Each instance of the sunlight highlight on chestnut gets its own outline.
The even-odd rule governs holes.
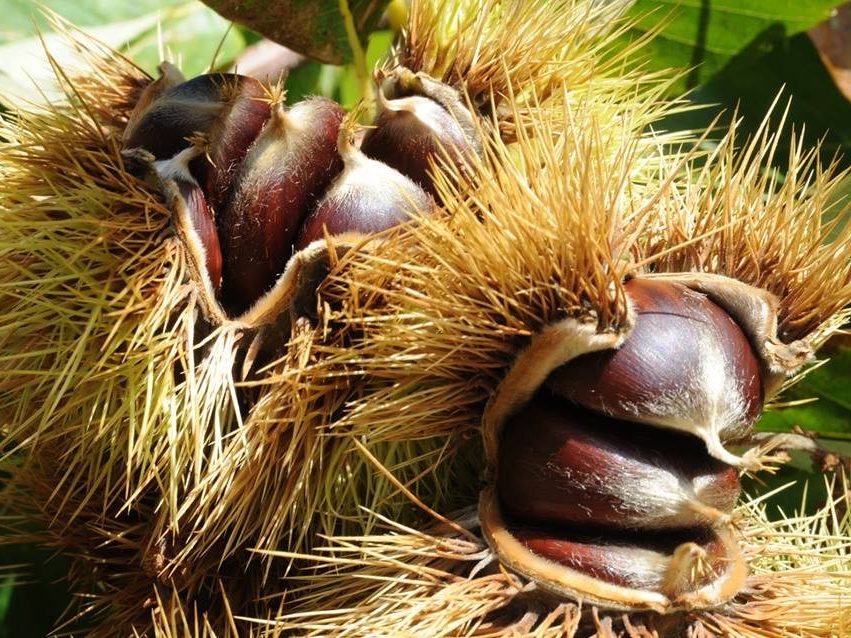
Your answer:
[[[223,299],[236,315],[247,309],[269,289],[280,275],[293,252],[293,242],[301,225],[318,199],[344,166],[336,150],[337,138],[344,111],[339,105],[326,98],[313,98],[301,102],[286,110],[280,104],[249,150],[237,175],[232,199],[219,218],[219,230],[222,241],[224,261]]]
[[[725,449],[721,442],[745,434],[761,412],[763,399],[759,361],[743,331],[727,313],[704,295],[680,284],[636,278],[626,283],[624,289],[635,310],[636,325],[620,349],[583,355],[552,372],[546,383],[554,392],[584,407],[619,419],[680,430],[701,436],[713,457],[739,467],[744,461]]]
[[[195,136],[230,137],[238,138],[242,134],[234,134],[235,127],[256,128],[256,119],[262,119],[264,108],[268,114],[268,106],[264,106],[262,99],[266,92],[261,83],[253,78],[236,74],[214,73],[198,76],[168,89],[151,102],[134,120],[125,132],[123,143],[125,148],[143,148],[153,154],[156,159],[167,159],[190,145],[188,139]]]
[[[412,180],[383,163],[366,157],[354,144],[355,125],[353,121],[341,127],[337,150],[344,161],[344,168],[311,214],[305,221],[295,242],[295,249],[300,250],[312,242],[322,238],[326,232],[333,236],[348,232],[371,233],[383,231],[408,221],[414,213],[427,214],[433,209],[434,203],[430,196]]]
[[[450,113],[433,99],[416,95],[388,100],[379,90],[379,103],[381,110],[373,126],[365,134],[361,149],[366,156],[382,162],[395,169],[415,182],[433,197],[438,196],[431,174],[442,158],[459,167],[469,164],[475,152],[463,129]]]
[[[657,530],[727,523],[740,491],[738,473],[735,468],[708,456],[701,440],[690,435],[639,426],[581,409],[563,399],[542,392],[505,424],[499,449],[497,488],[506,513],[530,521],[626,529]]]
[[[509,524],[510,531],[523,545],[536,555],[608,583],[640,590],[657,591],[673,599],[707,585],[724,570],[727,557],[724,544],[718,536],[709,530],[693,533],[684,533],[659,536],[624,537],[577,533],[565,534],[564,530],[535,526],[514,526]]]
[[[216,225],[214,212],[208,203],[202,188],[190,171],[190,164],[203,154],[198,146],[191,146],[180,152],[171,159],[157,162],[157,170],[164,179],[173,180],[179,196],[188,216],[188,222],[204,254],[204,266],[211,283],[214,294],[218,294],[222,281],[222,252]]]

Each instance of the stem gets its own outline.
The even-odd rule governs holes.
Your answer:
[[[352,51],[354,68],[360,86],[360,90],[365,108],[365,114],[371,122],[375,115],[375,102],[370,74],[367,65],[365,52],[360,42],[355,25],[354,18],[351,12],[348,0],[338,0],[339,8],[343,18],[348,42]]]

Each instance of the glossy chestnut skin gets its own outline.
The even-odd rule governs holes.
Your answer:
[[[547,384],[554,392],[584,407],[619,419],[676,429],[697,434],[705,440],[713,456],[732,464],[740,464],[741,460],[725,451],[719,442],[746,433],[761,412],[763,399],[759,361],[743,331],[727,313],[704,295],[677,283],[637,278],[626,283],[624,289],[636,312],[635,326],[619,349],[582,355],[550,373]]]
[[[610,535],[606,537],[553,527],[510,524],[512,535],[534,554],[608,583],[642,590],[659,592],[674,597],[710,583],[715,575],[723,573],[727,557],[723,544],[711,529],[700,529],[659,535],[625,536]],[[694,578],[685,572],[693,565],[703,565],[704,572],[692,572]]]
[[[153,101],[125,133],[124,148],[141,147],[153,154],[157,160],[169,158],[191,145],[186,139],[198,135],[207,136],[217,127],[224,127],[234,132],[225,134],[237,138],[251,133],[242,133],[239,129],[253,130],[257,128],[257,120],[268,116],[268,108],[261,99],[267,93],[261,83],[250,77],[226,73],[215,73],[198,76],[167,90]],[[228,123],[232,111],[235,118],[233,122]]]
[[[757,459],[732,455],[721,443],[747,431],[762,407],[761,366],[747,338],[728,313],[705,296],[670,280],[631,279],[624,286],[634,323],[623,335],[618,349],[602,350],[576,357],[552,371],[534,396],[502,420],[492,415],[492,433],[498,437],[490,468],[496,480],[483,489],[478,508],[483,535],[502,564],[556,594],[626,611],[648,609],[663,613],[684,609],[711,608],[731,600],[744,586],[748,568],[731,526],[733,509],[739,493],[739,468]]]
[[[433,197],[438,195],[430,173],[434,170],[431,164],[438,165],[441,159],[446,159],[459,167],[469,163],[474,154],[474,150],[461,127],[449,112],[432,99],[422,96],[409,96],[383,102],[383,107],[374,124],[365,134],[361,147],[362,152],[369,157],[380,161],[395,169],[415,182]]]
[[[177,213],[185,209],[187,219],[181,225],[189,225],[204,252],[205,268],[215,294],[217,294],[221,286],[222,276],[222,253],[214,213],[207,201],[202,188],[190,171],[190,165],[204,153],[199,146],[190,146],[169,159],[155,162],[155,169],[160,177],[167,182],[173,182],[177,189],[178,206]]]
[[[327,98],[311,98],[297,104],[285,111],[281,106],[276,110],[245,156],[236,178],[231,201],[219,216],[219,229],[224,257],[223,288],[223,301],[232,314],[241,314],[270,289],[282,272],[293,251],[293,241],[303,221],[315,203],[344,165],[336,150],[337,137],[344,112],[340,106]]]
[[[543,391],[506,423],[500,442],[497,468],[497,488],[504,512],[526,522],[544,522],[614,529],[658,530],[716,524],[727,520],[741,491],[737,469],[709,456],[702,441],[690,435],[623,422],[585,410]]]
[[[346,167],[329,189],[316,208],[304,222],[295,243],[296,250],[302,249],[312,242],[321,239],[326,231],[333,236],[348,232],[354,232],[366,234],[383,231],[405,222],[415,213],[428,213],[434,208],[434,202],[426,192],[410,179],[383,163],[368,158],[355,148],[350,135],[343,130],[339,148]]]
[[[226,88],[233,93],[226,97],[226,106],[220,117],[206,135],[206,158],[200,158],[192,167],[199,180],[203,185],[209,204],[217,212],[225,208],[238,170],[249,149],[271,116],[271,110],[267,90],[259,81],[240,75],[240,82]]]

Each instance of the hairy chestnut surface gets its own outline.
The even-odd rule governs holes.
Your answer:
[[[212,210],[208,204],[201,188],[197,182],[177,179],[176,183],[180,194],[186,204],[193,227],[204,249],[206,270],[210,278],[214,293],[218,294],[221,288],[222,278],[222,255],[214,217]]]
[[[242,136],[241,127],[250,130],[256,127],[256,120],[262,118],[264,109],[268,115],[268,106],[264,106],[262,98],[267,93],[261,82],[251,77],[226,73],[215,73],[198,76],[168,89],[147,105],[126,130],[123,142],[125,148],[142,148],[153,154],[156,159],[167,159],[190,145],[188,138],[196,136],[223,138],[219,143]]]
[[[459,167],[469,162],[475,153],[461,126],[446,109],[430,98],[417,95],[386,100],[380,92],[381,111],[373,125],[366,133],[361,146],[362,152],[370,158],[381,161],[414,181],[432,196],[438,197],[430,174],[434,164],[444,157]]]
[[[720,442],[746,433],[761,412],[763,396],[759,361],[743,331],[727,313],[704,295],[677,283],[637,278],[625,283],[625,291],[636,311],[635,327],[618,350],[585,354],[550,373],[547,384],[554,392],[584,407],[619,419],[671,428],[695,434],[704,439],[711,455],[738,467],[744,460],[727,451]]]
[[[335,236],[349,231],[367,234],[386,230],[409,220],[412,213],[429,213],[433,208],[434,202],[426,192],[410,179],[382,162],[368,158],[354,146],[354,132],[351,125],[341,128],[338,148],[344,162],[344,169],[331,186],[316,208],[305,221],[298,235],[295,245],[297,251],[323,237],[325,232]]]
[[[235,176],[249,148],[271,116],[271,108],[267,90],[262,83],[249,77],[239,76],[240,80],[224,87],[226,107],[206,135],[206,157],[193,165],[193,172],[199,175],[199,181],[203,184],[210,205],[217,211],[224,210]],[[227,95],[227,91],[231,91],[231,95]]]
[[[738,497],[740,488],[737,470],[709,456],[702,441],[690,435],[623,422],[584,410],[563,399],[542,392],[506,423],[500,443],[497,469],[497,490],[506,513],[521,520],[626,529],[655,530],[690,527],[727,521]]]
[[[293,242],[302,223],[314,205],[344,166],[336,150],[338,133],[344,112],[341,107],[329,99],[316,97],[300,102],[287,110],[278,106],[246,155],[236,176],[232,199],[219,217],[219,227],[224,259],[223,301],[232,313],[239,314],[246,310],[274,284],[293,252]]]

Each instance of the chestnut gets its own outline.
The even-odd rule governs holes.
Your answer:
[[[122,138],[123,147],[127,149],[140,146],[137,144],[128,144],[128,140],[139,135],[138,130],[139,122],[148,112],[154,103],[168,91],[186,81],[182,73],[175,65],[164,61],[158,67],[159,77],[147,85],[142,91],[128,119]]]
[[[725,450],[722,441],[745,435],[762,410],[763,394],[759,361],[743,331],[727,313],[704,295],[678,283],[636,277],[623,286],[635,313],[635,326],[619,349],[584,354],[551,372],[546,383],[556,393],[586,408],[623,420],[671,428],[698,435],[704,440],[711,455],[731,465],[742,466],[747,461]]]
[[[199,182],[203,184],[210,205],[217,211],[223,210],[226,206],[236,174],[249,148],[271,116],[270,99],[266,87],[258,81],[245,76],[235,76],[240,79],[225,85],[223,91],[226,107],[205,136],[205,158],[193,165],[193,172],[199,176]]]
[[[429,213],[433,209],[434,203],[430,196],[412,180],[385,164],[367,157],[354,146],[356,124],[353,117],[341,128],[338,143],[338,151],[344,162],[344,168],[311,214],[303,223],[295,243],[295,248],[300,251],[313,241],[321,239],[326,232],[332,235],[353,232],[368,234],[385,230],[409,220],[413,213]]]
[[[199,76],[170,87],[146,102],[128,125],[123,138],[124,148],[143,148],[160,160],[169,158],[191,145],[189,138],[200,136],[217,140],[213,152],[214,159],[220,155],[216,148],[221,147],[223,153],[231,152],[230,147],[244,143],[244,139],[256,133],[258,120],[268,117],[268,106],[264,105],[265,87],[257,80],[246,76],[224,73],[213,73]]]
[[[235,177],[232,197],[219,216],[219,234],[222,239],[224,263],[222,300],[232,313],[241,314],[273,286],[293,252],[293,241],[303,221],[333,179],[344,167],[336,149],[337,139],[344,112],[340,106],[327,98],[315,97],[300,102],[288,109],[278,104],[267,123],[248,151]]]
[[[202,150],[195,145],[182,151],[169,160],[156,162],[155,166],[158,173],[164,180],[172,180],[176,186],[180,203],[171,202],[178,215],[185,210],[187,215],[186,224],[194,235],[193,240],[199,245],[203,255],[205,268],[215,295],[219,293],[222,280],[222,253],[214,215],[201,187],[190,171],[189,166],[192,161],[202,155]]]
[[[484,538],[503,566],[529,579],[542,589],[557,595],[607,608],[631,611],[646,610],[668,613],[676,610],[713,607],[729,600],[739,592],[745,581],[748,569],[732,531],[727,527],[698,526],[679,530],[647,531],[616,530],[551,523],[535,523],[515,518],[504,512],[494,486],[488,486],[482,492],[479,503],[479,518]]]
[[[723,573],[727,556],[726,547],[720,538],[712,532],[700,530],[674,534],[633,537],[603,537],[571,531],[567,534],[560,528],[518,526],[508,525],[514,537],[534,554],[604,582],[628,588],[662,593],[672,599],[709,585],[718,574]]]
[[[469,164],[475,155],[475,151],[465,132],[459,123],[445,108],[429,97],[415,95],[387,100],[379,90],[380,112],[372,127],[366,131],[360,150],[368,157],[377,160],[395,169],[415,182],[433,197],[438,196],[431,174],[442,158],[461,168]]]
[[[524,521],[603,527],[609,529],[660,530],[726,523],[741,490],[737,469],[709,456],[702,442],[697,438],[683,433],[627,423],[585,410],[543,391],[504,425],[499,448],[497,471],[497,490],[505,512]]]

